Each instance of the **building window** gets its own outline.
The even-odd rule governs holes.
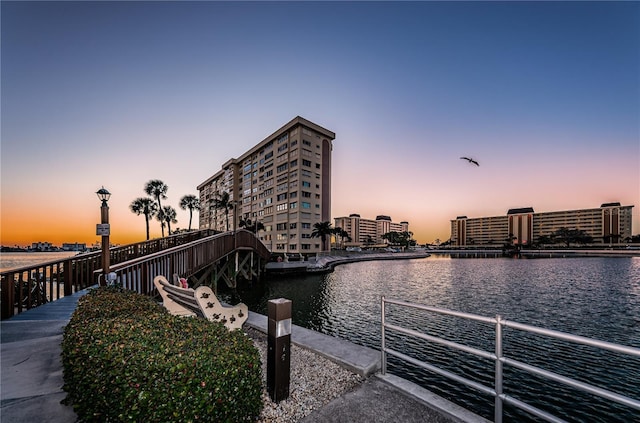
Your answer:
[[[290,229],[296,229],[297,227],[297,223],[290,223]]]
[[[291,202],[290,205],[290,209],[296,209],[297,207],[297,202]]]
[[[309,202],[302,202],[301,205],[302,208],[305,209],[309,209],[311,206]]]
[[[311,167],[311,161],[303,159],[302,161],[302,165],[307,167]]]

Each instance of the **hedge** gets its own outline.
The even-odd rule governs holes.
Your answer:
[[[231,422],[254,421],[262,410],[261,366],[259,354],[252,342],[241,330],[229,331],[221,324],[202,319],[173,316],[151,298],[115,287],[104,287],[93,290],[79,300],[78,306],[64,332],[62,350],[64,389],[67,393],[66,404],[72,404],[81,422]]]

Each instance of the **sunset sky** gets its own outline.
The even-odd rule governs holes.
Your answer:
[[[449,221],[459,215],[474,217],[504,215],[509,208],[532,206],[536,212],[597,207],[608,201],[633,206],[633,234],[640,233],[640,2],[31,2],[1,2],[1,144],[0,243],[5,246],[28,245],[36,241],[97,243],[95,224],[100,222],[100,203],[95,193],[102,185],[110,191],[111,242],[121,244],[145,240],[145,220],[128,209],[150,179],[160,179],[169,186],[167,203],[178,210],[178,228],[188,228],[189,214],[178,207],[181,196],[198,193],[196,188],[232,157],[238,157],[298,114],[336,133],[333,152],[332,218],[357,213],[368,219],[384,213],[397,222],[406,220],[420,243],[449,239]],[[160,223],[153,221],[151,237],[160,237]],[[459,159],[460,155],[476,158],[479,168]]]

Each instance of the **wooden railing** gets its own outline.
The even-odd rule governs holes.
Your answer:
[[[42,304],[52,301],[94,285],[98,282],[95,276],[102,267],[102,259],[100,250],[92,253],[81,254],[61,260],[42,263],[36,265],[19,268],[0,273],[1,304],[1,318],[5,319]],[[110,263],[114,265],[147,255],[152,254],[214,235],[219,232],[208,230],[202,230],[185,233],[143,242],[116,247],[110,249]]]
[[[251,232],[244,230],[239,230],[235,232],[228,232],[215,235],[149,255],[111,266],[110,271],[114,273],[116,278],[114,282],[127,289],[148,295],[152,294],[154,289],[153,280],[156,276],[160,275],[170,278],[175,274],[182,276],[191,275],[229,255],[238,250],[252,250],[266,263],[270,256],[270,252],[258,238]]]

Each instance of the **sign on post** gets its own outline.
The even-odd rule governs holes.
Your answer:
[[[104,224],[97,224],[96,227],[96,235],[101,236],[109,236],[110,234],[110,226],[107,222],[106,224],[102,223]]]

